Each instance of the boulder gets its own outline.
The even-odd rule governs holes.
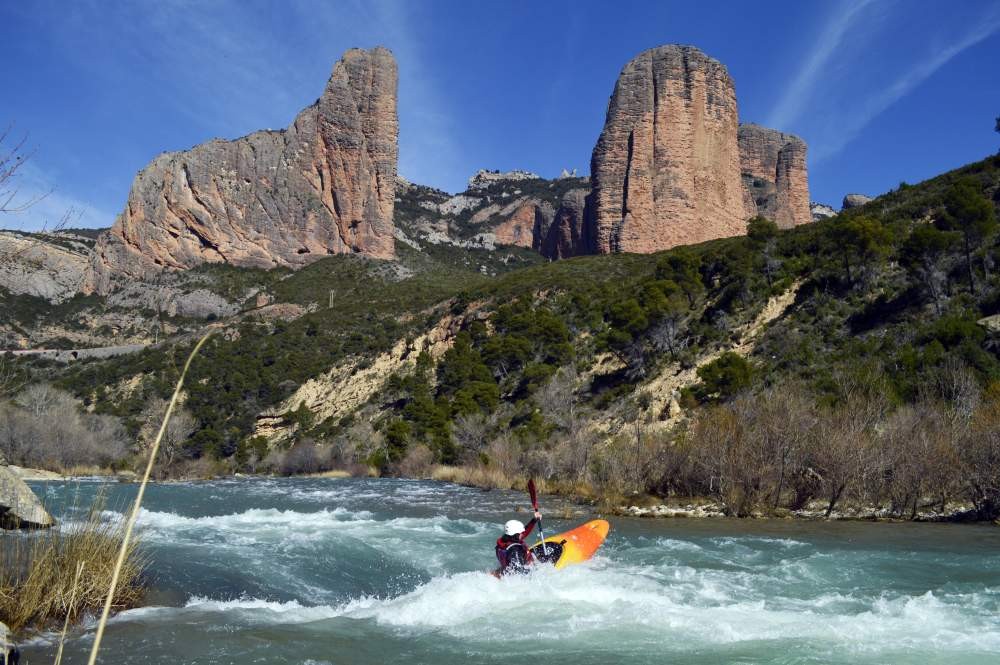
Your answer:
[[[987,331],[995,333],[1000,333],[1000,314],[996,314],[981,319],[976,322],[981,326],[984,327]]]
[[[65,478],[59,473],[41,469],[20,467],[15,465],[8,465],[7,468],[24,481],[57,481]]]
[[[39,500],[23,480],[6,466],[0,466],[0,528],[10,529],[19,528],[45,528],[50,527],[54,524],[54,520],[45,509]]]
[[[873,200],[873,198],[864,194],[852,193],[845,196],[842,202],[842,210],[848,210],[862,206]]]
[[[321,97],[300,113],[285,131],[259,131],[235,140],[213,140],[185,151],[162,154],[145,167],[134,180],[124,211],[99,239],[85,277],[83,291],[106,294],[133,280],[152,278],[165,269],[183,270],[205,263],[228,263],[236,266],[268,269],[278,266],[298,268],[332,254],[355,253],[386,259],[395,257],[393,219],[398,151],[397,68],[393,55],[385,48],[349,50],[336,65]]]
[[[0,662],[4,665],[18,665],[20,655],[13,638],[13,634],[3,622],[0,622]]]

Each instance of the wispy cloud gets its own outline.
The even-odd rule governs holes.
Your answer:
[[[833,139],[819,144],[814,151],[814,161],[820,161],[837,153],[855,138],[871,122],[880,114],[909,93],[958,55],[996,33],[1000,28],[1000,10],[995,9],[980,20],[972,22],[974,27],[950,43],[936,49],[927,57],[919,61],[894,80],[892,84],[871,95],[862,103],[856,106],[854,112],[843,115],[843,121]]]
[[[461,156],[454,129],[457,123],[451,112],[451,106],[439,89],[416,35],[409,9],[413,5],[390,1],[373,3],[376,22],[384,31],[382,36],[393,50],[400,68],[399,101],[400,114],[399,173],[404,177],[452,191],[464,188],[464,180],[470,175],[464,172]]]
[[[873,0],[849,0],[843,7],[836,10],[825,25],[822,33],[791,83],[773,109],[768,120],[769,126],[781,128],[791,125],[801,114],[806,107],[812,93],[824,75],[833,56],[838,52],[845,38],[865,8],[872,4]]]

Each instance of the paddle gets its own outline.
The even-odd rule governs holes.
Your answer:
[[[528,489],[532,505],[535,512],[539,511],[536,488],[533,477],[528,482]],[[538,531],[542,544],[543,555],[548,558],[549,552],[548,547],[544,540],[544,536],[543,532],[541,519],[538,519]]]

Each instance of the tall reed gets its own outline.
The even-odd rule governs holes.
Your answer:
[[[116,562],[112,570],[103,608],[88,661],[88,665],[94,665],[96,662],[107,621],[114,607],[119,585],[126,581],[134,527],[138,518],[146,488],[150,478],[163,437],[182,390],[187,373],[196,355],[212,334],[212,330],[201,338],[190,353],[181,372],[157,435],[151,447],[146,468],[131,510],[127,518]]]

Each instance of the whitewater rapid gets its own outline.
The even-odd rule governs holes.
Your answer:
[[[528,576],[498,580],[483,573],[494,565],[492,545],[501,523],[526,501],[515,493],[481,491],[428,482],[332,479],[328,480],[252,480],[155,486],[139,520],[157,592],[154,605],[118,614],[108,632],[108,662],[290,662],[369,663],[396,662],[496,662],[543,653],[546,663],[666,662],[709,663],[1000,663],[1000,539],[990,527],[615,519],[607,544],[592,562],[560,571],[545,567]],[[550,532],[586,520],[590,513],[578,509],[568,520],[546,520]],[[92,636],[86,628],[73,636],[70,658],[82,655]],[[52,647],[42,638],[29,647],[43,661]],[[109,503],[108,519],[118,518],[127,497],[120,487],[119,506]],[[72,490],[48,486],[50,501],[66,500]],[[574,508],[549,502],[554,513]]]

